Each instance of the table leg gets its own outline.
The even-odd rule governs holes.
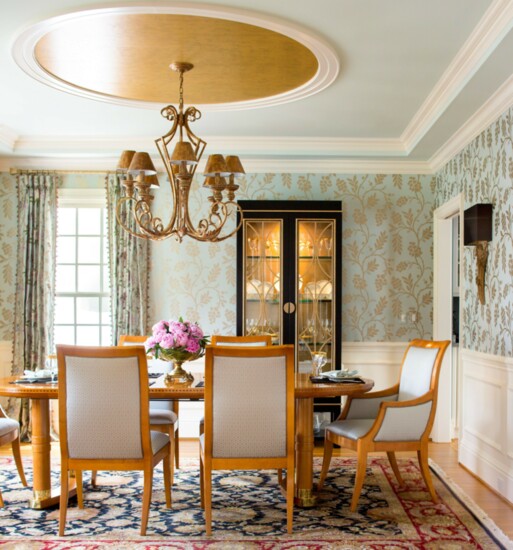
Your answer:
[[[29,504],[31,508],[37,509],[41,509],[53,506],[59,503],[60,490],[56,491],[52,494],[51,485],[51,456],[50,433],[50,408],[48,399],[31,399],[32,434],[33,472],[33,496]],[[71,486],[70,497],[76,495],[76,487]]]
[[[297,506],[306,508],[315,506],[317,498],[313,491],[313,456],[314,446],[313,423],[313,398],[302,398],[296,400],[296,464],[295,503]]]

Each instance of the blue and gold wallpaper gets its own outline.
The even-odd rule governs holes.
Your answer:
[[[493,203],[493,240],[489,245],[489,252],[485,282],[485,306],[478,302],[476,282],[476,261],[474,247],[465,247],[461,265],[465,280],[465,294],[462,312],[460,340],[464,348],[491,354],[509,357],[513,356],[513,109],[510,109],[476,138],[438,173],[435,197],[435,205],[439,206],[459,193],[464,193],[465,209],[478,203]]]
[[[260,174],[246,176],[236,198],[250,200],[341,200],[343,204],[343,279],[342,331],[344,341],[406,341],[416,337],[430,338],[432,333],[432,218],[435,181],[433,176],[377,175]],[[208,332],[235,333],[235,304],[236,258],[235,239],[216,244],[199,243],[186,238],[181,244],[172,239],[152,244],[150,319],[183,316],[199,322]],[[206,192],[196,186],[191,202],[198,208]],[[170,200],[169,193],[163,189],[154,201],[163,204]],[[198,209],[192,219],[199,219]]]

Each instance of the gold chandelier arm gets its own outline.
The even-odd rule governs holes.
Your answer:
[[[123,221],[123,216],[126,218],[133,212],[131,207],[127,203],[135,201],[134,197],[129,197],[125,196],[120,198],[117,203],[115,213],[116,219],[118,223],[126,232],[135,237],[140,238],[149,238],[149,236],[137,232],[128,227],[124,219]],[[141,225],[137,225],[137,229],[141,229]],[[123,215],[121,211],[124,209]]]
[[[200,220],[196,229],[192,228],[187,234],[192,238],[201,242],[220,242],[232,237],[241,228],[243,220],[243,215],[240,206],[235,201],[223,202],[216,201],[211,204],[209,216]],[[220,237],[219,236],[223,229],[226,223],[231,217],[231,213],[228,207],[233,207],[239,214],[239,222],[235,228],[229,233]],[[215,219],[219,220],[216,223]]]

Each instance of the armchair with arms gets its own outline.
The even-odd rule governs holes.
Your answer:
[[[20,426],[19,422],[8,417],[3,408],[0,405],[0,446],[11,443],[13,455],[22,484],[26,487],[27,483],[24,472],[20,448]],[[2,495],[0,490],[0,507],[4,507],[4,503]]]
[[[317,489],[322,489],[328,471],[334,444],[354,450],[358,453],[357,469],[353,494],[350,509],[355,513],[366,473],[367,456],[368,452],[385,451],[399,484],[404,486],[395,455],[395,451],[416,451],[423,478],[433,501],[438,502],[428,467],[428,441],[435,417],[439,377],[444,353],[450,341],[428,341],[419,339],[411,341],[404,355],[399,383],[390,388],[356,397],[349,397],[339,418],[328,426],[325,433],[324,459]]]

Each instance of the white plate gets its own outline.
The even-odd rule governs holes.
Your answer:
[[[322,374],[323,376],[327,376],[331,378],[348,378],[353,377],[358,374],[357,370],[346,371],[336,370],[331,370],[333,371],[323,372]]]

